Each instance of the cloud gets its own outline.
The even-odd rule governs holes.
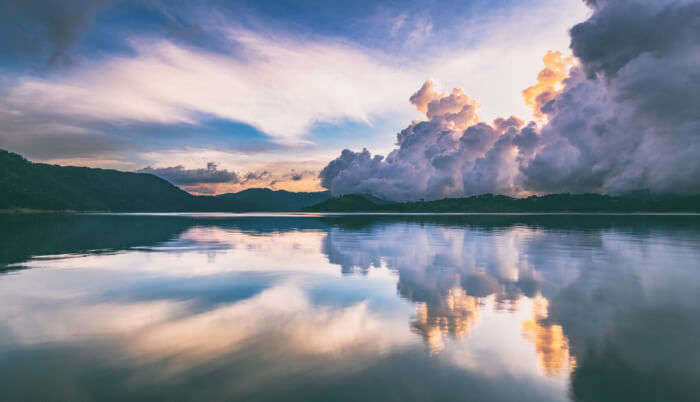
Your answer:
[[[208,162],[206,169],[186,169],[181,165],[173,167],[157,168],[148,167],[138,170],[137,173],[146,173],[155,175],[167,180],[176,185],[193,185],[207,183],[238,183],[240,180],[237,174],[232,171],[218,169],[216,163]]]
[[[110,0],[23,0],[3,2],[0,8],[4,21],[4,27],[0,28],[0,32],[5,39],[0,39],[0,51],[7,53],[30,55],[40,54],[45,56],[45,66],[70,63],[71,59],[70,52],[79,40],[81,35],[90,25],[97,11],[108,4]]]
[[[7,49],[0,86],[0,146],[41,161],[81,159],[85,165],[91,156],[95,166],[113,168],[165,165],[142,157],[147,152],[191,146],[258,152],[263,149],[270,161],[279,158],[275,151],[290,152],[289,148],[318,147],[312,158],[327,160],[344,136],[357,147],[365,137],[373,137],[374,145],[385,151],[393,145],[386,133],[418,115],[404,101],[425,76],[437,76],[446,87],[463,86],[484,105],[480,113],[492,119],[519,102],[518,93],[505,91],[514,83],[523,89],[537,67],[537,54],[565,39],[565,29],[585,7],[577,2],[563,6],[551,0],[538,4],[531,15],[549,21],[522,41],[522,6],[495,9],[483,6],[483,12],[459,8],[460,16],[469,19],[467,24],[446,6],[364,7],[340,11],[335,7],[302,7],[304,16],[270,14],[270,8],[217,2],[203,6],[168,1],[133,3],[68,0],[65,10],[82,3],[90,11],[65,53],[72,62],[60,69],[39,70],[25,67],[34,62],[42,64],[49,58],[49,48],[39,36],[32,37],[42,46],[39,53],[21,55],[34,44],[25,41],[21,49]],[[3,13],[0,4],[0,16],[10,15],[8,24],[0,24],[0,43],[4,29],[14,28],[15,15]],[[49,128],[46,122],[84,132],[80,136]],[[63,9],[51,14],[68,26],[71,15],[63,16]],[[493,76],[501,77],[496,85],[471,85],[490,82]],[[125,6],[141,17],[134,19],[124,13]],[[167,161],[169,167],[180,163],[190,168],[186,160]],[[62,6],[53,0],[30,4]],[[6,35],[8,44],[20,46],[12,35]],[[514,73],[509,66],[517,62],[520,70]],[[388,32],[396,21],[395,38]],[[101,165],[107,159],[117,164]],[[14,0],[8,6],[23,5]],[[520,115],[528,111],[523,105]]]
[[[347,360],[376,359],[391,352],[411,345],[415,340],[405,328],[402,320],[384,316],[371,310],[367,301],[347,306],[327,306],[315,304],[305,292],[294,284],[281,284],[270,288],[250,298],[233,303],[222,303],[203,310],[195,308],[191,303],[163,300],[149,302],[107,303],[94,303],[84,300],[69,304],[34,306],[40,321],[15,316],[5,321],[13,338],[25,345],[68,342],[121,336],[125,340],[109,344],[116,352],[133,358],[137,362],[165,362],[168,374],[189,369],[223,355],[241,352],[255,341],[263,344],[262,354],[285,354],[298,357],[309,356],[344,356]],[[12,312],[0,310],[0,315],[6,316]],[[192,337],[193,331],[201,335]],[[394,330],[387,332],[387,326]]]
[[[279,142],[297,143],[315,122],[336,122],[344,120],[370,122],[374,115],[393,109],[401,97],[410,92],[410,75],[381,62],[363,49],[339,42],[271,37],[224,26],[219,28],[219,34],[235,49],[225,53],[217,53],[180,45],[163,39],[133,38],[130,43],[132,54],[125,56],[113,56],[82,64],[69,72],[44,78],[21,76],[14,80],[15,84],[5,89],[4,99],[0,104],[0,113],[26,120],[30,116],[44,116],[59,121],[123,124],[128,123],[197,124],[211,117],[246,123],[266,133]]]
[[[249,182],[257,182],[265,180],[269,178],[271,174],[267,171],[263,171],[261,172],[249,172],[245,174],[242,178],[241,183],[245,184]]]
[[[461,88],[456,88],[448,95],[437,92],[436,84],[428,79],[418,91],[409,98],[410,102],[415,105],[417,109],[431,120],[439,119],[450,123],[456,129],[465,128],[479,120],[476,111],[479,107],[478,103],[468,97]]]
[[[323,160],[283,160],[271,162],[236,153],[193,148],[189,148],[185,151],[175,150],[149,153],[143,158],[156,161],[156,166],[165,164],[173,159],[183,161],[182,165],[167,167],[146,167],[136,172],[153,174],[163,178],[191,193],[201,195],[213,195],[238,192],[250,188],[270,187],[277,190],[298,191],[323,191],[318,178],[318,173],[324,162]],[[206,163],[207,168],[192,168]],[[220,163],[211,163],[212,159]],[[78,160],[73,162],[82,163]]]
[[[324,191],[319,185],[318,176],[318,170],[279,170],[274,166],[268,166],[272,171],[265,170],[259,171],[253,171],[238,175],[238,181],[218,183],[198,183],[195,185],[189,185],[183,186],[187,191],[198,194],[218,194],[236,192],[251,188],[256,188],[267,187],[278,190],[297,191]]]
[[[394,200],[434,199],[492,192],[514,195],[556,192],[596,192],[615,193],[643,189],[665,192],[700,192],[700,186],[700,81],[700,48],[690,33],[700,25],[700,2],[598,1],[591,18],[571,29],[571,46],[580,66],[570,67],[573,61],[555,52],[548,52],[543,59],[545,66],[534,85],[523,91],[523,96],[543,122],[524,124],[517,118],[497,119],[491,124],[478,121],[475,103],[457,88],[449,96],[438,91],[433,82],[428,81],[409,99],[429,120],[413,122],[397,135],[397,148],[384,157],[372,154],[366,149],[361,152],[345,150],[321,171],[321,183],[334,194],[367,193]],[[631,32],[643,30],[645,34],[631,35],[619,26],[635,25]]]
[[[478,121],[476,113],[477,104],[457,88],[448,95],[436,91],[432,82],[428,81],[410,99],[419,110],[425,110],[428,121],[416,121],[397,135],[398,147],[385,158],[378,155],[372,156],[366,148],[360,153],[344,150],[340,157],[329,163],[321,172],[321,184],[335,194],[366,193],[393,200],[435,199],[482,192],[498,182],[499,190],[511,193],[516,169],[510,169],[496,177],[491,176],[492,171],[502,163],[518,157],[512,151],[514,142],[526,142],[525,137],[532,137],[532,125],[521,131],[522,121],[516,117],[495,120],[494,126]]]
[[[590,75],[601,74],[611,76],[641,55],[647,53],[660,57],[678,52],[686,52],[689,47],[695,47],[697,43],[698,21],[700,14],[700,3],[694,0],[671,1],[667,0],[634,0],[614,1],[605,0],[595,2],[596,11],[591,18],[571,28],[571,48],[583,64],[586,72]]]
[[[546,109],[550,123],[541,130],[545,146],[524,170],[526,186],[536,191],[554,191],[565,190],[617,192],[645,188],[661,191],[686,192],[700,192],[699,136],[700,131],[700,45],[691,39],[688,29],[700,26],[700,2],[598,2],[598,8],[589,20],[572,28],[572,48],[582,64],[567,81],[565,90]],[[624,36],[616,27],[629,27]],[[655,27],[646,33],[639,32],[641,28]],[[600,43],[605,44],[596,51],[591,50]]]
[[[182,318],[156,326],[144,333],[128,350],[141,358],[158,360],[168,358],[178,360],[187,365],[205,362],[224,353],[236,352],[245,346],[245,342],[254,339],[264,339],[269,352],[273,349],[278,353],[288,353],[298,355],[322,355],[361,354],[366,357],[382,355],[396,348],[401,348],[414,340],[403,330],[398,337],[388,335],[385,330],[386,318],[379,315],[369,309],[367,303],[360,303],[342,308],[318,306],[313,305],[306,294],[294,285],[281,285],[266,290],[258,295],[246,300]],[[389,322],[390,326],[400,330],[402,322]],[[191,337],[192,330],[209,336]],[[239,326],[245,320],[246,326]]]
[[[387,267],[398,274],[397,289],[400,295],[416,304],[416,317],[411,326],[424,340],[430,352],[435,353],[444,348],[448,337],[460,339],[468,336],[478,325],[479,316],[484,313],[484,307],[493,301],[495,310],[515,312],[527,305],[526,299],[535,296],[542,298],[541,291],[545,282],[555,283],[557,290],[565,287],[576,275],[570,273],[581,268],[575,261],[564,274],[548,266],[535,268],[538,253],[537,244],[553,241],[546,232],[526,227],[511,227],[484,235],[482,228],[462,227],[457,230],[437,226],[400,223],[373,225],[363,229],[364,236],[359,240],[357,231],[329,228],[322,251],[327,254],[331,263],[340,265],[343,273],[368,273],[371,267]],[[546,331],[552,330],[549,326],[539,327],[541,320],[535,320],[529,324]],[[551,258],[570,260],[565,251]],[[568,348],[553,350],[555,356],[557,351],[568,353]],[[577,240],[575,235],[567,237],[566,242]],[[347,244],[355,245],[351,251]],[[520,328],[516,327],[516,333],[521,333]]]
[[[543,117],[542,107],[555,98],[561,91],[562,82],[567,76],[574,59],[570,57],[564,57],[561,52],[548,51],[543,60],[545,67],[537,76],[537,84],[529,87],[523,90],[522,94],[526,104],[532,107],[535,117]]]

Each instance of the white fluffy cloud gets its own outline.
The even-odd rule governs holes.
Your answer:
[[[420,198],[435,199],[487,192],[493,190],[504,193],[517,192],[516,179],[518,172],[518,163],[526,156],[525,151],[531,152],[529,143],[538,139],[534,124],[528,125],[521,129],[523,123],[519,118],[498,119],[491,125],[479,121],[476,111],[478,105],[458,88],[448,95],[435,90],[432,82],[428,81],[410,98],[419,110],[425,112],[428,121],[416,121],[396,135],[398,147],[385,158],[378,155],[372,156],[367,149],[357,153],[345,149],[340,157],[330,162],[320,173],[322,184],[335,195],[356,193],[371,194],[388,199],[406,201]],[[518,143],[523,145],[523,154],[518,153]]]
[[[427,121],[415,121],[397,135],[397,148],[385,157],[345,150],[321,172],[322,184],[336,195],[353,193],[370,194],[394,200],[434,199],[489,193],[520,195],[533,193],[580,192],[618,193],[637,190],[682,193],[700,192],[700,164],[698,140],[700,133],[700,102],[697,72],[700,58],[695,29],[700,21],[700,1],[682,2],[597,2],[591,18],[571,28],[571,47],[580,65],[569,68],[573,62],[559,53],[548,52],[544,58],[545,69],[538,74],[537,84],[522,91],[525,98],[543,125],[525,124],[517,118],[497,119],[491,124],[481,123],[473,112],[475,105],[459,88],[448,95],[437,92],[431,81],[426,83],[410,100],[427,116]],[[651,33],[649,26],[660,27]]]

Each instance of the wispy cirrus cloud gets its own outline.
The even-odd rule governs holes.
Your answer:
[[[244,122],[261,130],[279,142],[296,143],[315,122],[348,120],[370,122],[372,115],[396,108],[414,80],[412,76],[388,65],[359,48],[340,42],[268,37],[240,29],[223,28],[221,32],[239,50],[228,54],[192,48],[163,39],[134,38],[131,42],[132,55],[119,55],[84,64],[70,73],[41,78],[26,76],[16,78],[18,83],[6,89],[0,108],[6,115],[19,119],[29,116],[50,116],[59,120],[122,123],[196,124],[211,117]]]
[[[331,4],[300,5],[301,14],[286,15],[284,10],[249,1],[214,1],[202,7],[168,0],[145,4],[74,0],[65,9],[87,3],[89,11],[76,22],[56,10],[63,2],[32,2],[31,23],[43,24],[43,15],[56,15],[62,26],[75,27],[61,52],[73,61],[57,68],[38,71],[19,67],[5,60],[0,65],[0,147],[24,154],[33,160],[134,170],[144,166],[201,168],[208,160],[238,172],[262,172],[266,168],[248,166],[248,157],[284,162],[296,161],[286,171],[320,170],[319,166],[308,168],[297,162],[328,160],[342,146],[358,147],[370,141],[375,150],[388,151],[393,145],[389,135],[408,121],[421,116],[406,101],[418,84],[430,76],[446,88],[461,86],[482,105],[479,116],[490,119],[509,111],[519,115],[530,112],[522,105],[517,91],[531,84],[531,76],[537,72],[542,48],[565,49],[567,28],[580,19],[582,3],[563,4],[553,0],[539,0],[523,5],[476,0],[471,2],[453,1],[431,5],[410,1],[400,6],[380,2],[360,3],[341,7]],[[228,153],[227,158],[205,158],[193,163],[191,156],[182,151],[174,161],[149,157],[154,153],[191,147]],[[287,180],[286,184],[319,187],[304,175],[303,180]],[[50,55],[39,52],[35,65],[46,63]],[[21,59],[10,48],[7,60]],[[41,40],[55,40],[48,30]],[[282,183],[273,178],[259,184]],[[127,10],[139,18],[124,18]]]

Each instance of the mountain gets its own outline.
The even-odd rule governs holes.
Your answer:
[[[632,193],[617,197],[595,194],[557,194],[519,198],[488,194],[464,198],[451,198],[434,201],[398,203],[384,200],[368,195],[346,195],[332,199],[329,192],[298,193],[260,188],[216,196],[194,196],[151,174],[124,172],[114,170],[51,165],[31,162],[16,154],[0,149],[0,210],[18,209],[135,212],[234,212],[275,211],[356,212],[700,212],[700,195],[682,196],[667,195],[661,196],[645,192]]]
[[[0,210],[7,209],[54,210],[136,212],[177,212],[182,211],[205,212],[295,211],[327,200],[331,197],[329,191],[301,193],[265,189],[250,189],[239,192],[214,196],[195,196],[152,174],[125,172],[115,170],[52,165],[31,162],[16,154],[0,149]]]
[[[461,212],[537,212],[541,213],[554,212],[618,212],[622,213],[633,212],[700,212],[700,195],[677,196],[679,195],[652,196],[646,195],[642,197],[626,196],[619,197],[597,194],[555,194],[522,198],[516,198],[500,195],[485,194],[463,198],[449,198],[433,201],[408,202],[404,203],[377,203],[367,196],[359,195],[346,195],[326,201],[305,209],[310,212],[432,212],[436,213]]]
[[[19,155],[0,149],[0,209],[74,210],[79,211],[243,211],[252,209],[254,206],[239,202],[207,197],[194,196],[162,179],[150,174],[123,172],[115,170],[62,166],[30,162]]]
[[[378,204],[363,195],[350,194],[352,195],[345,195],[325,201],[305,209],[305,211],[314,212],[379,212],[391,210],[391,207],[399,204]]]
[[[257,210],[264,211],[297,211],[328,200],[332,197],[329,191],[313,192],[291,192],[283,190],[273,190],[265,188],[251,188],[235,193],[228,193],[215,196],[219,199],[231,200],[255,206]]]

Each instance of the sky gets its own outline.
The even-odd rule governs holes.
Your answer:
[[[627,191],[700,192],[700,145],[700,49],[700,2],[696,0],[569,0],[355,1],[350,3],[321,1],[45,0],[5,0],[0,7],[0,146],[34,161],[154,173],[195,194],[218,194],[253,187],[306,191],[329,189],[333,194],[366,193],[394,200],[433,199],[490,192],[518,196],[556,192],[622,193]]]
[[[369,145],[378,152],[389,152],[395,144],[395,136],[409,121],[422,118],[407,99],[429,78],[446,88],[460,87],[479,100],[483,117],[492,118],[508,113],[531,117],[519,91],[532,84],[547,50],[568,51],[568,28],[591,12],[581,1],[540,0],[527,2],[491,1],[357,1],[349,3],[318,1],[169,1],[11,0],[0,5],[0,146],[34,161],[125,170],[162,169],[187,190],[209,194],[262,186],[294,190],[320,190],[319,171],[344,148],[359,149]],[[226,172],[198,184],[183,176],[205,176],[208,164]]]

